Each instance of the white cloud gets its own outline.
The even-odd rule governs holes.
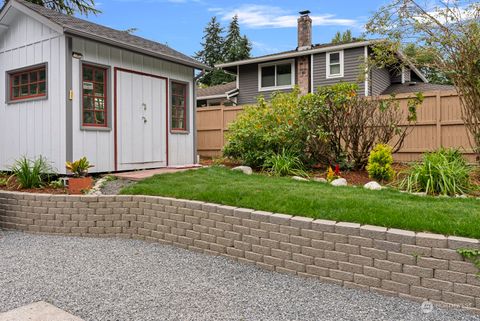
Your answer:
[[[240,23],[245,26],[251,28],[289,28],[297,26],[298,15],[294,15],[287,11],[279,7],[273,6],[249,4],[245,4],[237,8],[210,8],[209,10],[219,15],[222,20],[230,20],[233,16],[238,15]],[[311,15],[314,26],[325,26],[330,25],[356,27],[358,26],[358,21],[351,19],[341,19],[332,14],[323,14],[321,15]]]

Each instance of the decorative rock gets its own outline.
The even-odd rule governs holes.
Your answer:
[[[414,192],[410,194],[413,194],[411,195],[422,196],[427,196],[427,193],[425,192]]]
[[[365,189],[374,190],[381,190],[382,188],[382,186],[378,183],[376,181],[373,181],[366,183],[364,186]]]
[[[346,179],[342,178],[339,178],[334,180],[331,182],[332,187],[333,186],[347,186],[348,184]]]
[[[247,175],[252,175],[253,173],[253,171],[251,167],[247,166],[238,166],[234,168],[231,170],[240,171]]]
[[[308,179],[298,176],[293,176],[292,178],[293,180],[302,181],[308,181]]]
[[[328,183],[328,181],[324,178],[320,178],[317,177],[313,178],[313,181],[321,183]]]

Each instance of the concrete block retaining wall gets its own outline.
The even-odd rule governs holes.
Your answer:
[[[225,256],[242,262],[254,264],[264,269],[311,277],[341,285],[420,300],[448,303],[480,311],[480,279],[475,275],[478,271],[472,263],[465,261],[455,250],[459,248],[480,248],[479,240],[422,233],[349,223],[312,219],[199,202],[159,197],[129,196],[77,196],[16,193],[0,191],[0,227],[38,233],[49,233],[76,236],[114,237],[133,238],[173,245],[210,254]]]

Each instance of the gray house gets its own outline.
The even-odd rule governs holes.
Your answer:
[[[372,46],[376,40],[360,40],[338,44],[312,44],[312,20],[309,16],[310,11],[302,11],[298,21],[298,47],[294,50],[238,61],[220,64],[216,66],[236,75],[236,101],[238,105],[253,103],[260,94],[267,98],[275,91],[290,91],[297,84],[302,93],[315,92],[319,86],[329,85],[341,82],[350,82],[357,83],[359,88],[359,95],[370,96],[385,94],[414,92],[444,89],[451,86],[443,86],[428,84],[427,80],[418,69],[406,60],[402,54],[398,53],[399,58],[406,62],[406,68],[376,69],[371,71],[363,80],[359,81],[362,70],[368,55],[372,53]]]

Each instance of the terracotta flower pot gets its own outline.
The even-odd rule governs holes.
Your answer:
[[[83,194],[84,191],[86,191],[90,190],[93,186],[93,181],[92,177],[82,177],[78,178],[69,178],[68,181],[68,190],[69,194]]]

